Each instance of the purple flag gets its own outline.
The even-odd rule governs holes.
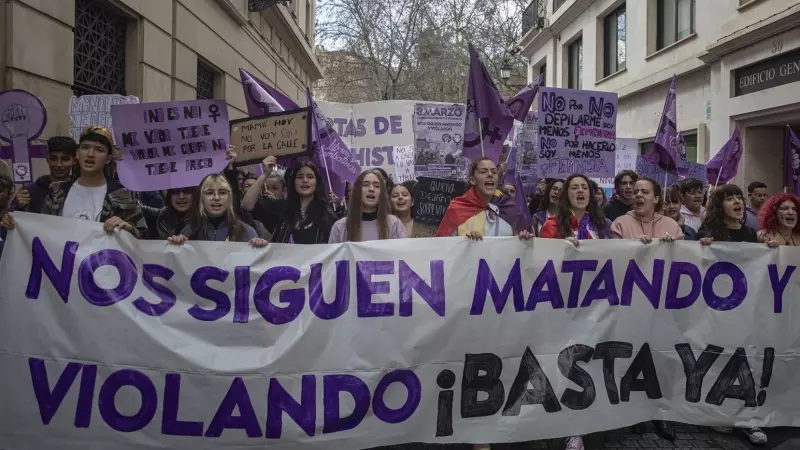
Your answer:
[[[676,170],[679,164],[679,160],[677,148],[678,146],[679,134],[677,130],[676,107],[676,77],[674,74],[668,91],[658,129],[653,147],[644,157],[653,164],[657,164],[664,169],[671,172]]]
[[[509,99],[507,107],[516,121],[525,122],[527,115],[544,80],[544,74],[541,74],[538,78],[524,88],[515,96]]]
[[[523,182],[519,172],[515,176],[515,180],[516,192],[515,197],[516,203],[521,213],[522,226],[527,230],[531,230],[532,220],[526,199]]]
[[[333,173],[339,179],[342,186],[346,182],[354,183],[362,169],[360,164],[350,149],[332,127],[330,122],[315,102],[309,90],[307,88],[307,101],[312,110],[312,137],[315,147],[315,158],[323,171],[332,175],[327,175],[332,185]]]
[[[743,152],[741,140],[739,131],[737,126],[732,135],[726,143],[706,165],[706,178],[709,183],[715,186],[720,183],[724,184],[728,182],[736,176],[738,171],[738,166]]]
[[[785,174],[785,186],[791,187],[793,193],[800,196],[800,183],[797,181],[800,176],[800,140],[788,124],[785,133],[786,137],[784,153],[786,173]]]
[[[685,177],[689,169],[689,165],[690,163],[687,158],[685,142],[683,134],[679,132],[678,137],[678,144],[676,148],[677,153],[678,157],[677,164],[677,168],[678,174]]]
[[[249,116],[260,116],[269,113],[291,110],[301,108],[296,102],[276,89],[270,86],[262,80],[254,76],[244,69],[240,68],[240,76],[243,88]]]
[[[470,43],[469,47],[470,61],[470,71],[468,81],[467,108],[463,154],[467,158],[473,160],[486,156],[498,163],[505,139],[512,127],[514,118],[506,106],[489,73],[481,61],[474,47]]]
[[[511,149],[510,149],[506,160],[507,166],[503,181],[503,184],[514,184],[516,181],[517,175],[517,162],[518,152],[516,143],[511,145]]]

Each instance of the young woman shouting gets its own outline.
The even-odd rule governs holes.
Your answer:
[[[521,214],[513,197],[505,196],[497,190],[498,170],[496,165],[490,158],[480,158],[472,163],[469,174],[468,182],[470,189],[462,196],[452,200],[437,231],[437,237],[456,236],[465,236],[473,240],[480,240],[485,236],[514,236],[518,234],[525,239],[530,239],[531,233],[522,226]]]
[[[651,178],[642,177],[637,180],[634,187],[633,210],[618,218],[611,224],[611,232],[614,238],[621,239],[638,239],[647,245],[655,239],[664,242],[683,239],[684,235],[680,226],[672,219],[660,214],[664,203],[662,191],[660,184]]]
[[[389,239],[402,239],[406,237],[405,228],[400,220],[389,213],[389,202],[386,182],[380,172],[373,170],[366,170],[360,174],[354,183],[346,217],[336,222],[331,230],[329,243],[356,242]]]
[[[546,221],[541,230],[538,237],[565,239],[577,247],[580,240],[595,239],[605,239],[610,238],[609,224],[590,189],[589,178],[581,174],[573,174],[564,182],[564,187],[559,194],[556,213]]]

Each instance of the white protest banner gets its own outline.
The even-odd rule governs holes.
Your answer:
[[[84,95],[79,97],[71,96],[69,105],[70,125],[70,133],[75,140],[78,141],[83,130],[88,126],[92,125],[101,126],[111,130],[113,136],[113,123],[111,113],[111,106],[121,104],[135,104],[140,103],[140,99],[135,96],[124,96],[117,94],[110,94],[106,95]]]
[[[402,183],[408,181],[416,180],[414,161],[414,148],[409,146],[398,146],[394,148],[394,155],[395,183]]]
[[[634,138],[619,138],[616,140],[615,163],[615,174],[611,177],[600,178],[598,181],[599,185],[605,188],[614,188],[614,176],[624,170],[636,170],[636,163],[639,152],[638,147],[638,140]]]
[[[546,176],[564,178],[573,173],[579,173],[598,178],[614,176],[616,139],[617,93],[542,87],[539,93],[539,106],[537,117],[539,128],[539,161]]]
[[[359,160],[362,168],[383,168],[390,177],[394,176],[394,146],[414,146],[414,137],[412,120],[415,102],[402,100],[390,100],[356,104],[349,104],[326,102],[317,103],[331,122],[333,128],[350,148]]]
[[[473,243],[464,238],[414,239],[308,246],[275,244],[258,251],[246,244],[190,241],[182,247],[151,241],[137,241],[123,231],[107,237],[101,224],[18,212],[0,261],[0,279],[13,281],[0,288],[0,448],[12,450],[32,448],[140,450],[144,448],[247,450],[259,445],[279,449],[346,450],[407,442],[451,443],[514,442],[596,432],[656,419],[703,425],[760,426],[800,426],[799,345],[800,249],[783,246],[715,243],[706,248],[695,242],[641,244],[638,240],[586,241],[578,249],[563,240],[495,238]]]

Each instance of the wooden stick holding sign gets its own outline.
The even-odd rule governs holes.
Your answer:
[[[286,112],[271,113],[263,116],[234,120],[230,122],[231,128],[231,143],[239,149],[236,160],[237,166],[263,160],[266,156],[287,157],[311,156],[311,117],[309,108],[302,108]]]

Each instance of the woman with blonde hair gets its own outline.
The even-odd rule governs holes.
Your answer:
[[[378,171],[371,169],[361,173],[354,182],[352,194],[349,201],[347,216],[337,221],[331,229],[329,243],[356,242],[389,239],[402,239],[406,237],[405,227],[401,221],[389,212],[389,203],[386,179]]]
[[[246,224],[237,216],[233,201],[233,188],[225,176],[221,174],[210,174],[204,178],[200,184],[198,194],[194,200],[192,209],[189,214],[187,226],[182,230],[181,234],[169,237],[168,241],[173,244],[181,245],[187,240],[214,241],[248,242],[254,247],[259,248],[267,245],[267,241],[258,237],[256,231],[250,226]]]

